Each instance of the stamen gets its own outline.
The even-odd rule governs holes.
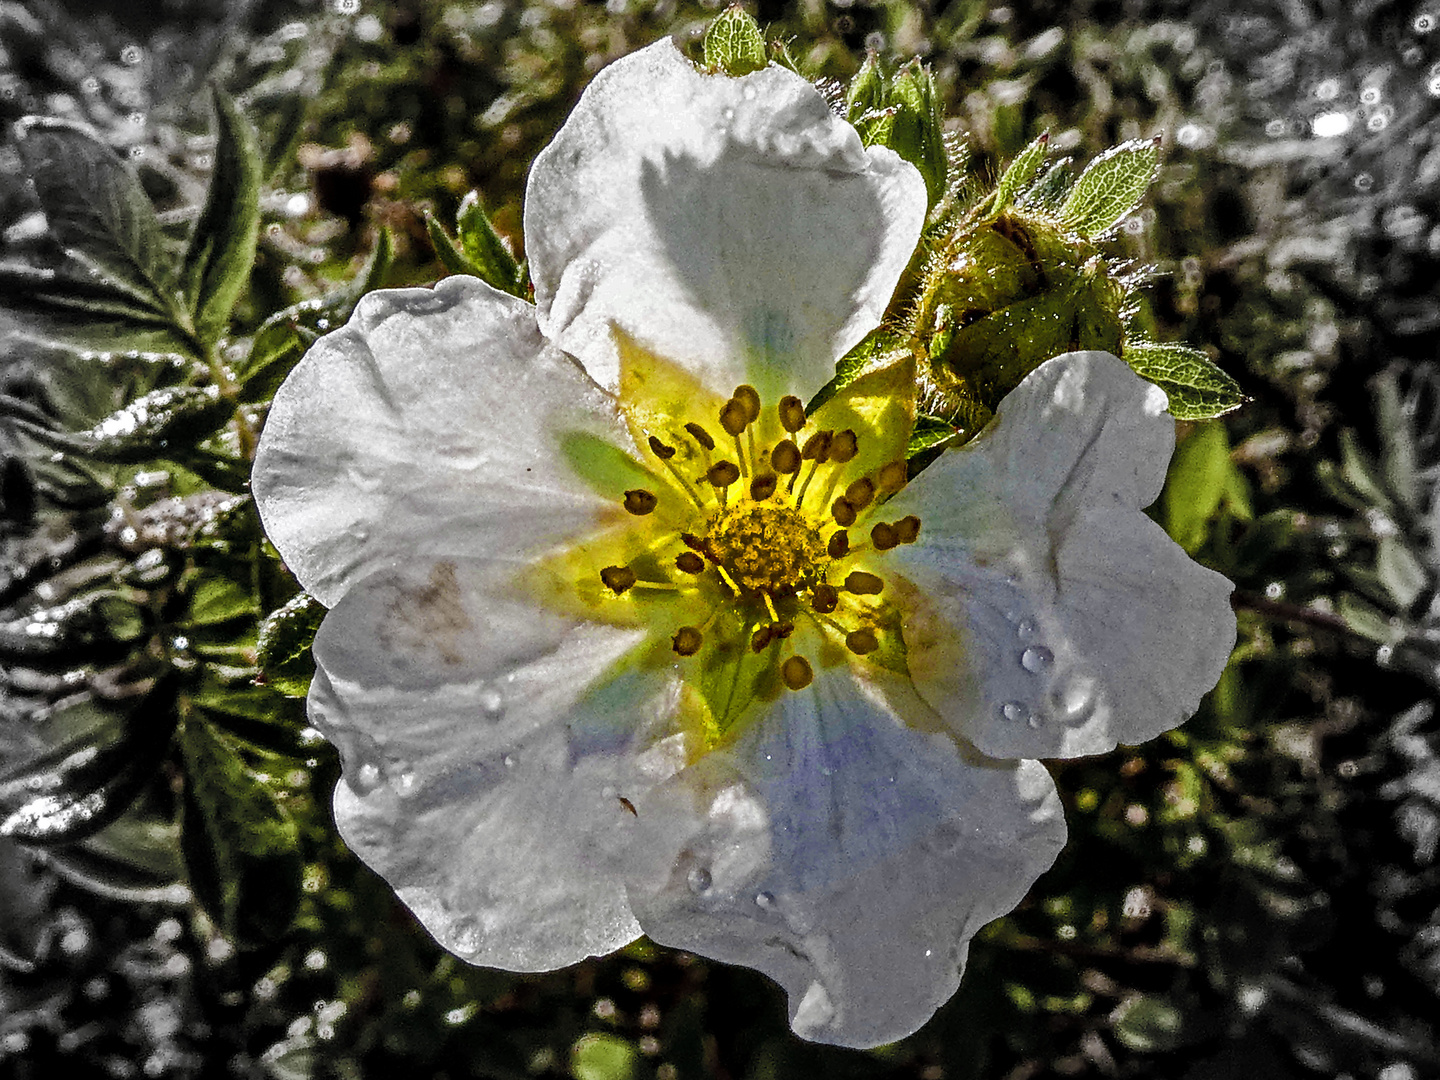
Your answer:
[[[773,626],[774,637],[781,640],[789,638],[793,634],[795,627],[794,622],[785,621],[777,623]]]
[[[869,505],[875,495],[875,485],[869,478],[861,478],[847,486],[844,497],[847,502],[857,511],[861,510]]]
[[[667,461],[675,456],[676,452],[676,448],[663,443],[660,439],[653,435],[648,437],[648,443],[649,447],[653,453],[662,460]]]
[[[876,524],[871,530],[871,540],[877,550],[883,551],[892,549],[900,542],[895,528],[888,524],[882,522]]]
[[[761,653],[774,637],[774,627],[770,624],[766,624],[757,629],[752,636],[750,644],[753,653]]]
[[[779,418],[783,428],[792,434],[799,431],[805,426],[806,420],[805,410],[802,402],[797,396],[787,395],[780,400],[778,407]]]
[[[741,590],[734,580],[724,567],[717,565],[716,568],[719,574],[737,598],[741,595]]]
[[[909,515],[894,523],[894,528],[898,542],[902,544],[907,544],[915,542],[919,534],[921,523],[919,518],[914,515]]]
[[[830,558],[835,559],[843,558],[849,551],[849,542],[848,533],[842,529],[836,531],[830,538],[827,545],[827,552]]]
[[[717,488],[724,489],[737,481],[740,476],[740,470],[735,464],[727,460],[723,460],[711,466],[706,473],[706,480]]]
[[[777,477],[771,473],[765,473],[754,477],[750,485],[751,498],[757,502],[762,502],[770,498],[774,494],[777,484]]]
[[[702,572],[705,565],[704,560],[698,555],[691,551],[686,551],[676,557],[675,564],[678,569],[685,573],[694,575]]]
[[[777,473],[784,475],[797,474],[801,464],[800,450],[794,442],[788,439],[780,442],[771,452],[771,464]]]
[[[716,444],[712,436],[698,423],[690,422],[685,424],[685,429],[706,452],[714,450]]]
[[[625,491],[624,506],[625,510],[633,515],[644,516],[653,512],[658,504],[658,497],[653,493],[643,489],[634,489]]]
[[[760,396],[756,388],[748,384],[741,384],[735,389],[732,399],[741,403],[745,410],[747,424],[752,423],[759,418],[761,410],[761,401]]]
[[[728,435],[735,437],[745,430],[749,423],[748,411],[745,404],[732,396],[721,408],[718,415],[719,422],[722,428]]]
[[[637,581],[635,573],[627,567],[617,565],[603,568],[600,573],[601,581],[618,596],[630,589]]]
[[[703,643],[703,635],[699,629],[690,626],[680,627],[678,632],[672,637],[672,647],[675,652],[683,657],[693,656],[699,651]]]
[[[852,429],[845,429],[835,434],[830,447],[830,456],[832,460],[842,464],[852,461],[858,452],[858,437]]]
[[[854,571],[847,576],[844,583],[847,591],[856,595],[877,595],[883,590],[883,582],[878,576],[862,571]]]
[[[834,611],[838,604],[838,591],[832,586],[825,583],[815,585],[811,592],[811,606],[817,613],[826,614]]]
[[[842,497],[833,502],[831,508],[831,514],[837,524],[843,527],[848,527],[854,524],[857,516],[855,507],[846,499]]]
[[[680,535],[681,542],[694,551],[704,554],[706,550],[706,544],[703,539],[691,533],[683,532]]]
[[[808,686],[813,680],[813,671],[807,660],[798,655],[788,658],[781,666],[781,677],[787,687],[794,691],[798,691]]]
[[[845,644],[848,649],[858,655],[864,655],[874,651],[880,646],[875,634],[867,629],[858,629],[846,635]]]
[[[774,604],[773,599],[767,591],[761,594],[768,612],[773,622],[779,623],[779,616]]]
[[[887,493],[893,493],[903,487],[908,479],[908,469],[905,461],[894,461],[882,467],[877,476],[879,487]]]
[[[833,430],[822,430],[814,433],[806,440],[801,450],[801,457],[805,460],[813,460],[818,464],[828,460],[834,436]]]

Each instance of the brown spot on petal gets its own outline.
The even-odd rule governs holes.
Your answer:
[[[432,648],[446,664],[457,665],[464,661],[461,636],[474,625],[460,599],[460,591],[455,563],[444,561],[432,566],[426,586],[411,590],[401,589],[391,603],[388,612],[394,621],[394,635],[389,640],[399,648],[420,651]]]

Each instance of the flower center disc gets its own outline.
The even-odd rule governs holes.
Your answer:
[[[792,595],[807,585],[825,551],[825,546],[818,532],[810,527],[799,514],[787,507],[747,504],[722,513],[711,524],[706,541],[708,553],[742,589],[774,596]]]

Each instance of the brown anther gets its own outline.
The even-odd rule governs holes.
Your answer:
[[[875,548],[880,551],[890,550],[900,542],[896,530],[892,525],[882,522],[876,524],[871,530],[871,539]]]
[[[789,658],[781,665],[781,677],[786,686],[794,692],[806,688],[813,680],[813,671],[809,663],[802,657],[797,655]]]
[[[853,459],[858,452],[858,437],[852,429],[845,429],[836,433],[832,442],[830,450],[830,458],[839,463],[847,463]]]
[[[869,505],[873,499],[875,492],[875,484],[869,478],[861,478],[847,486],[844,497],[857,511],[863,509]]]
[[[686,430],[702,448],[708,451],[712,451],[716,445],[712,436],[698,423],[690,422],[684,425]]]
[[[799,470],[801,462],[801,452],[794,442],[788,439],[780,442],[771,452],[771,463],[776,472],[783,475],[790,475],[795,473]]]
[[[836,610],[839,598],[837,590],[829,584],[821,583],[813,587],[811,594],[811,606],[816,613],[827,614]]]
[[[757,629],[752,635],[750,645],[753,652],[758,654],[765,649],[774,637],[774,627],[767,624]]]
[[[695,655],[701,648],[703,641],[702,631],[694,627],[687,626],[681,627],[672,639],[672,649],[681,656],[686,657]]]
[[[877,637],[873,632],[867,629],[861,629],[850,632],[845,639],[845,645],[852,652],[858,655],[864,655],[874,651],[878,648],[879,644]]]
[[[723,430],[730,436],[736,436],[743,432],[749,423],[748,412],[744,403],[732,397],[721,408],[718,415],[719,422]]]
[[[902,544],[914,543],[918,536],[921,524],[920,519],[914,515],[909,515],[894,523],[894,528],[898,542]]]
[[[754,501],[763,502],[772,496],[777,486],[777,477],[771,473],[765,473],[755,476],[752,480],[750,486],[751,497]]]
[[[727,460],[723,460],[711,466],[706,473],[706,478],[714,487],[721,488],[727,487],[739,480],[740,474],[738,466]]]
[[[676,557],[675,562],[676,568],[685,573],[694,575],[702,572],[705,566],[704,560],[697,554],[691,551],[685,551]]]
[[[804,405],[798,397],[790,395],[781,398],[778,407],[779,418],[783,428],[788,432],[795,433],[804,427],[806,420]]]
[[[600,573],[601,581],[617,595],[622,594],[634,585],[637,580],[635,573],[627,567],[617,565],[603,568]]]
[[[648,515],[654,511],[658,503],[658,497],[653,493],[643,489],[626,490],[623,504],[626,511],[633,515],[640,516]]]
[[[654,435],[648,436],[648,445],[652,452],[658,457],[663,460],[668,460],[674,457],[677,449],[664,443]]]
[[[781,640],[789,638],[795,630],[795,626],[793,622],[783,621],[773,625],[773,630],[775,638]]]
[[[706,544],[703,539],[691,533],[685,532],[681,532],[680,537],[681,541],[692,550],[703,554],[706,550]]]
[[[755,422],[759,417],[761,410],[761,398],[756,388],[748,384],[737,386],[731,399],[739,402],[744,406],[747,423]]]
[[[834,436],[832,431],[824,430],[813,433],[806,441],[801,450],[801,459],[806,460],[814,460],[822,464],[828,460],[832,441]]]
[[[862,571],[854,571],[845,578],[845,587],[848,592],[858,595],[872,595],[879,594],[883,588],[883,582],[878,576]]]
[[[833,518],[837,524],[843,527],[848,527],[854,524],[856,519],[856,509],[846,498],[838,498],[832,503],[831,512]]]
[[[894,461],[882,467],[877,475],[878,485],[884,491],[893,493],[903,487],[908,479],[908,471],[905,461]]]
[[[831,559],[840,559],[849,553],[849,544],[848,533],[842,529],[836,531],[830,538],[827,545],[827,553]]]

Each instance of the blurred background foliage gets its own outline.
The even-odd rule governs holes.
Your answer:
[[[916,1036],[870,1053],[811,1047],[788,1034],[780,993],[760,976],[640,942],[613,956],[540,977],[471,968],[438,950],[383,884],[346,853],[327,817],[338,760],[304,719],[305,637],[319,619],[264,542],[246,492],[246,459],[274,386],[315,336],[340,323],[367,288],[430,282],[487,251],[520,291],[524,273],[484,236],[482,204],[515,253],[527,165],[602,64],[669,32],[695,47],[717,6],[688,0],[328,0],[167,0],[147,5],[0,1],[0,119],[46,116],[0,146],[1,330],[0,406],[0,1074],[135,1077],[573,1077],[585,1080],[747,1078],[1343,1077],[1412,1080],[1440,1074],[1440,500],[1440,382],[1432,347],[1440,321],[1440,8],[1423,2],[1084,0],[1011,6],[979,0],[765,0],[751,9],[805,73],[846,83],[871,51],[893,67],[920,56],[974,186],[983,187],[1044,130],[1052,157],[1084,161],[1122,141],[1165,134],[1159,180],[1107,250],[1146,277],[1126,333],[1201,346],[1252,400],[1222,421],[1186,425],[1156,516],[1189,551],[1236,580],[1241,639],[1232,665],[1195,720],[1144,747],[1051,766],[1066,802],[1070,846],[1017,910],[980,935],[960,993]],[[118,299],[63,256],[67,233],[94,236],[96,213],[116,226],[93,260],[125,279]]]

